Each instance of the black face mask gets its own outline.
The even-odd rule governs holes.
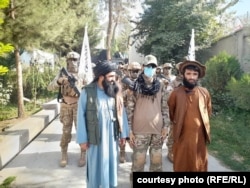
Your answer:
[[[196,86],[197,86],[197,81],[193,84],[194,83],[190,83],[186,78],[183,78],[183,85],[187,88],[191,90]]]
[[[102,81],[102,83],[104,90],[105,94],[106,94],[111,97],[115,98],[115,97],[119,90],[119,88],[115,82],[113,81],[107,81],[106,78]]]

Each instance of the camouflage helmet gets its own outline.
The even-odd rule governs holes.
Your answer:
[[[141,66],[140,63],[136,62],[130,62],[128,65],[127,70],[141,70]]]
[[[67,70],[72,73],[78,73],[79,66],[80,62],[80,54],[79,54],[76,52],[72,51],[68,53],[66,57],[67,66]]]
[[[75,59],[79,60],[80,58],[80,54],[79,54],[76,52],[72,52],[74,51],[68,53],[66,58],[69,59]]]

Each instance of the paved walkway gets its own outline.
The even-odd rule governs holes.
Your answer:
[[[57,117],[36,137],[16,156],[6,164],[4,166],[0,172],[0,183],[6,178],[10,176],[16,176],[16,181],[14,182],[14,186],[20,188],[46,188],[69,187],[79,188],[85,187],[86,167],[79,168],[77,164],[79,157],[79,147],[75,141],[75,133],[74,131],[72,141],[69,146],[69,165],[62,169],[59,165],[59,161],[61,154],[59,145],[61,134],[61,130],[62,126]],[[127,144],[127,162],[119,165],[118,179],[119,183],[119,188],[129,188],[129,175],[131,167],[131,162],[130,157],[132,152]],[[215,158],[209,155],[209,171],[231,171],[220,164],[221,163]],[[167,172],[172,172],[172,163],[170,163],[166,157],[167,151],[165,144],[164,143],[163,154],[163,169]],[[13,145],[8,145],[8,149],[17,147],[15,145],[21,145],[17,143],[12,143]],[[29,126],[37,126],[35,121],[30,121]],[[1,151],[2,157],[4,151],[1,146]],[[148,170],[148,156],[147,161],[146,170]],[[0,145],[2,140],[0,136]]]

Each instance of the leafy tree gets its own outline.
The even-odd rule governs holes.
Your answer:
[[[5,74],[9,71],[8,68],[1,65],[0,66],[0,76],[4,75]]]
[[[0,43],[0,57],[6,56],[5,55],[13,50],[13,46],[10,44],[5,44],[1,42]],[[2,11],[2,9],[7,8],[9,4],[9,0],[0,0],[0,23],[1,25],[4,21],[3,20],[4,15]],[[3,65],[2,62],[0,62],[2,65],[0,65],[0,76],[1,76],[7,73],[10,70],[7,67],[3,66]]]
[[[73,50],[81,53],[82,44],[84,33],[84,29],[87,24],[89,37],[90,47],[94,46],[98,43],[100,39],[98,36],[98,30],[95,29],[99,26],[96,7],[97,7],[98,0],[94,0],[90,1],[78,0],[64,1],[57,0],[57,4],[49,6],[49,7],[53,13],[56,9],[58,13],[50,15],[51,23],[47,26],[52,28],[45,30],[43,35],[46,37],[44,41],[41,41],[41,44],[44,49],[51,49],[56,52],[62,56],[66,55],[69,51]]]
[[[222,25],[219,18],[229,6],[232,6],[240,0],[234,0],[227,4],[226,5],[224,0],[211,1],[203,0],[184,0],[180,1],[172,0],[165,0],[159,1],[145,0],[145,5],[144,12],[140,17],[140,21],[131,21],[136,24],[136,26],[133,31],[135,33],[131,36],[134,38],[134,42],[138,41],[140,45],[136,47],[138,52],[144,54],[153,54],[157,56],[160,62],[164,63],[165,61],[174,60],[177,62],[183,59],[183,57],[187,55],[191,36],[191,30],[195,28],[195,39],[197,50],[210,46],[210,44],[222,36]]]
[[[111,59],[112,49],[116,49],[117,46],[121,46],[121,42],[118,43],[120,44],[116,46],[116,42],[117,36],[116,38],[116,33],[118,26],[120,26],[129,21],[130,17],[129,12],[131,8],[135,8],[134,6],[137,1],[139,2],[142,0],[102,0],[99,2],[104,2],[105,5],[104,10],[108,10],[108,24],[107,28],[106,47],[107,51],[106,53],[107,59]],[[123,43],[126,44],[128,43],[128,39],[129,37],[128,35]],[[126,28],[122,28],[123,33],[126,33]],[[126,24],[125,27],[127,26]]]
[[[5,14],[6,16],[2,25],[2,31],[0,38],[4,42],[13,44],[14,49],[17,80],[18,114],[18,118],[24,117],[25,113],[23,99],[23,88],[22,69],[20,59],[20,52],[22,49],[31,50],[35,48],[44,48],[54,50],[58,50],[60,54],[64,54],[68,51],[78,47],[82,42],[82,40],[75,40],[77,33],[79,28],[84,28],[85,23],[89,23],[93,20],[88,15],[94,16],[94,12],[88,5],[94,5],[90,1],[76,0],[66,1],[56,0],[52,1],[48,0],[22,0],[16,1],[12,0],[9,8],[5,9]],[[78,4],[82,8],[84,4],[85,9],[83,10],[78,9]],[[87,14],[85,16],[85,11],[89,13],[93,11],[92,14]],[[82,30],[82,34],[81,39],[83,36],[83,29]]]
[[[0,101],[1,105],[7,103],[9,95],[9,92],[12,90],[5,84],[4,83],[4,75],[9,71],[8,67],[4,66],[2,65],[4,65],[0,59],[0,80],[1,96]],[[9,44],[5,44],[1,42],[0,43],[0,57],[4,57],[5,56],[10,52],[13,50],[13,46]],[[3,24],[3,19],[4,15],[2,11],[4,8],[8,7],[9,3],[9,0],[0,0],[0,24]]]
[[[6,9],[5,14],[10,16],[5,18],[5,22],[3,25],[3,30],[5,34],[3,39],[8,42],[11,42],[14,46],[15,62],[16,66],[17,80],[18,113],[18,118],[21,118],[25,116],[25,111],[23,99],[23,90],[22,69],[20,59],[20,49],[30,46],[34,47],[39,45],[39,38],[42,38],[42,33],[45,29],[43,24],[47,18],[48,21],[49,17],[48,11],[47,13],[45,7],[42,1],[11,1],[10,8]],[[32,15],[32,20],[31,18]]]
[[[3,44],[1,41],[0,44],[0,56],[4,56],[5,55],[13,50],[13,46],[10,44]]]

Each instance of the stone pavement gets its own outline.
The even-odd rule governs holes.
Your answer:
[[[28,118],[17,123],[17,124],[9,126],[9,128],[6,128],[4,132],[0,132],[0,170],[14,157],[29,143],[47,126],[58,116],[59,112],[59,105],[56,100],[53,100],[53,101],[43,104],[43,110],[42,110]]]
[[[69,164],[64,168],[59,167],[59,162],[61,155],[59,144],[60,143],[61,131],[62,126],[58,118],[58,105],[55,100],[45,105],[46,107],[40,112],[24,122],[20,122],[20,125],[13,126],[5,132],[5,135],[0,135],[0,154],[1,160],[0,183],[6,178],[10,176],[17,176],[13,187],[24,188],[46,188],[69,187],[79,188],[85,187],[86,167],[78,167],[77,163],[80,156],[79,146],[75,143],[75,131],[74,129],[72,141],[69,146]],[[127,163],[119,164],[118,178],[119,184],[118,188],[126,188],[130,187],[129,180],[129,175],[131,167],[131,156],[132,152],[128,145],[126,147],[127,154],[126,152]],[[209,156],[209,171],[232,171],[229,169],[224,167],[217,159],[210,155]],[[172,170],[172,163],[169,162],[166,156],[167,152],[167,149],[164,143],[163,152],[163,170],[170,173]],[[147,161],[145,169],[147,171],[149,167],[149,156],[147,156]]]

